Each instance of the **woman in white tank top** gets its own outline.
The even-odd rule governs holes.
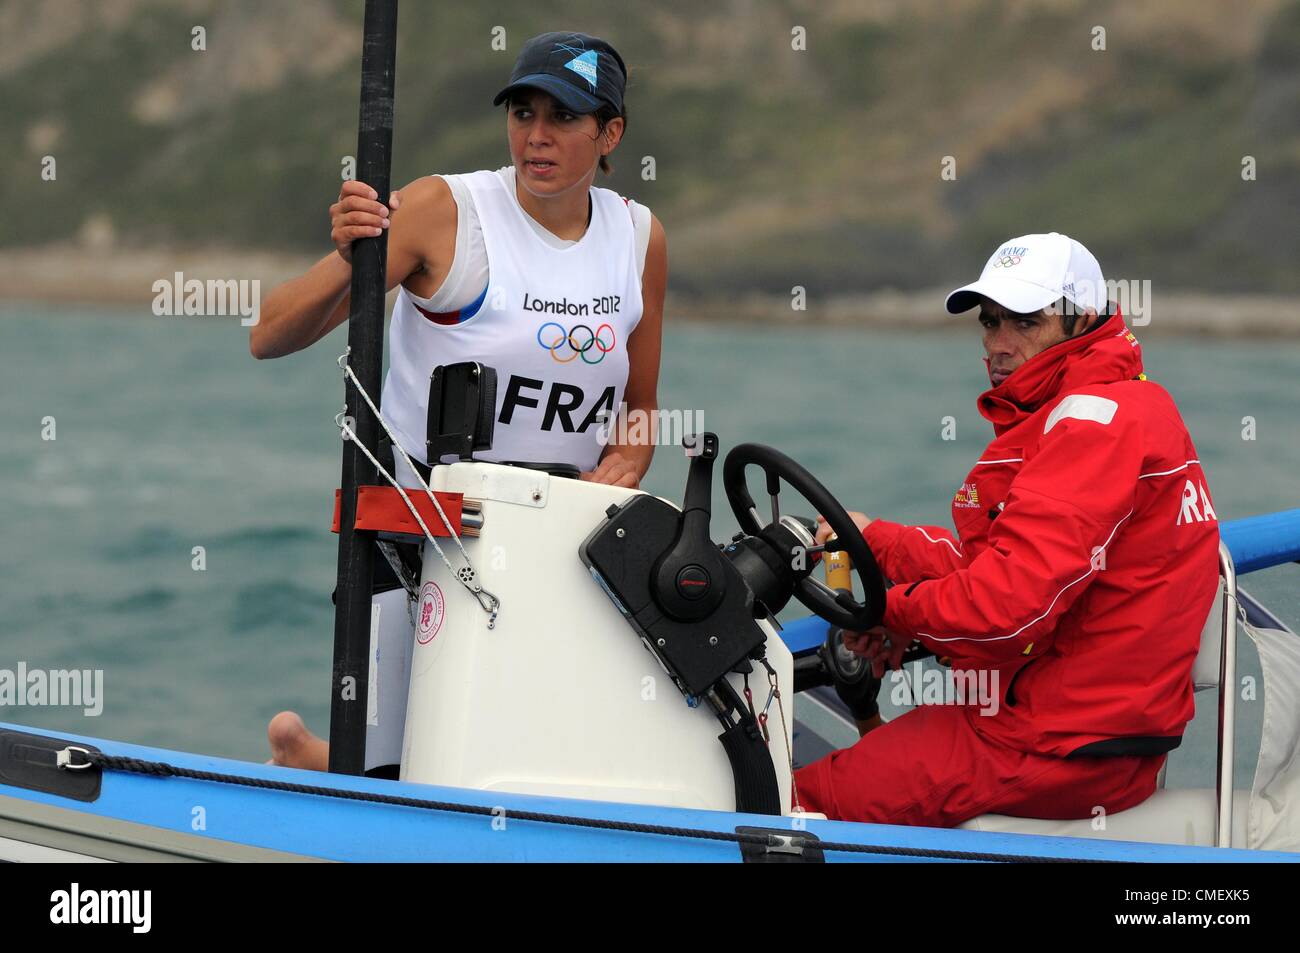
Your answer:
[[[251,332],[250,350],[258,359],[285,355],[309,346],[348,318],[352,241],[388,231],[388,289],[400,286],[389,333],[390,361],[380,405],[403,447],[418,463],[427,463],[424,452],[429,377],[435,365],[475,359],[499,371],[494,447],[482,459],[574,465],[586,480],[635,487],[650,465],[654,443],[618,444],[607,436],[641,429],[614,427],[618,414],[656,411],[662,316],[667,274],[666,239],[660,222],[644,207],[593,184],[598,170],[611,172],[608,159],[624,133],[626,66],[610,44],[585,34],[551,33],[529,39],[495,105],[506,104],[511,166],[494,171],[420,178],[381,203],[373,189],[361,182],[345,182],[331,214],[335,253],[269,295]],[[411,635],[401,586],[374,596],[381,609],[377,715],[368,730],[366,768],[389,774],[400,759]],[[326,771],[329,745],[309,732],[295,713],[283,712],[271,722],[269,733],[275,762]],[[414,479],[399,461],[397,475],[411,485]]]

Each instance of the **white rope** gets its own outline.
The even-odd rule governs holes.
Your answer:
[[[358,438],[346,421],[346,409],[334,418],[344,440],[352,440],[385,479],[394,487],[423,532],[426,538],[452,575],[470,592],[489,615],[488,629],[494,628],[501,601],[477,582],[477,574],[460,537],[451,524],[434,492],[398,440],[347,362],[350,346],[338,359],[337,363],[344,372],[345,379],[350,380],[391,441],[395,456],[400,453],[433,505],[448,533],[452,537],[465,561],[465,565],[459,570],[454,567],[429,529],[402,486],[382,465]]]

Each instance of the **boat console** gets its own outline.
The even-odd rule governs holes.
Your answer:
[[[491,439],[480,415],[491,412],[491,368],[439,368],[430,407],[430,460],[442,449],[461,459],[432,469],[431,489],[475,502],[481,515],[476,537],[462,540],[480,583],[500,601],[491,630],[479,606],[436,557],[423,560],[401,779],[458,787],[774,814],[790,812],[795,679],[791,654],[779,636],[775,615],[793,597],[837,625],[862,630],[878,623],[883,606],[883,579],[864,541],[839,503],[803,467],[771,448],[746,443],[729,452],[722,467],[725,491],[743,531],[723,544],[711,540],[711,484],[720,441],[712,432],[688,437],[689,474],[682,506],[643,492],[559,477],[544,465],[488,463],[472,459]],[[830,589],[812,576],[818,553],[811,522],[782,513],[778,495],[783,481],[826,517],[855,563],[866,597]],[[761,521],[745,481],[750,466],[762,469],[773,508],[770,522]],[[448,381],[459,381],[465,390],[449,391]]]

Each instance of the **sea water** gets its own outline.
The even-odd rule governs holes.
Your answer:
[[[0,669],[102,671],[102,712],[92,718],[73,706],[3,707],[0,721],[247,759],[266,758],[265,724],[281,708],[296,708],[317,732],[327,733],[337,537],[329,532],[342,447],[332,418],[342,408],[343,384],[335,360],[347,342],[342,328],[301,354],[255,362],[237,318],[157,317],[146,311],[7,305],[0,309],[0,500]],[[974,319],[968,328],[949,332],[702,324],[669,320],[664,335],[659,404],[693,416],[720,436],[722,452],[745,440],[770,444],[803,463],[848,508],[895,520],[949,525],[951,495],[992,435],[974,402],[987,383]],[[1191,429],[1222,520],[1300,506],[1300,434],[1293,383],[1300,375],[1300,341],[1172,338],[1143,330],[1147,374],[1171,391]],[[1171,786],[1213,783],[1215,693],[1197,697],[1200,714],[1170,765]],[[1294,626],[1300,617],[1296,566],[1244,576],[1241,583]],[[661,446],[644,487],[657,494],[680,500],[688,467],[683,452]],[[1238,786],[1249,785],[1262,704],[1239,701]],[[723,540],[737,529],[722,494],[720,466],[715,469],[713,537]],[[1243,638],[1241,675],[1257,675],[1258,665]],[[784,512],[811,512],[788,499]],[[783,618],[806,614],[794,603]],[[886,717],[897,711],[882,692]]]

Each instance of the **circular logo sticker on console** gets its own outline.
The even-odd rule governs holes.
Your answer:
[[[421,644],[426,644],[432,641],[440,629],[444,619],[444,596],[438,585],[431,581],[424,584],[421,590],[419,603],[417,623],[417,641]]]

